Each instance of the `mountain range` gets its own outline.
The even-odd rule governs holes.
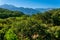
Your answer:
[[[2,8],[14,11],[20,11],[26,14],[33,14],[45,11],[52,9],[50,8],[34,8],[36,9],[31,8],[27,8],[21,7],[17,7],[13,5],[3,4],[5,5],[0,5],[0,8]]]

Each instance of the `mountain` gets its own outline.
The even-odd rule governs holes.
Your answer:
[[[34,9],[37,10],[41,12],[42,12],[54,9],[55,8],[38,8]]]
[[[26,14],[34,14],[40,12],[42,12],[48,10],[50,9],[38,8],[34,8],[36,9],[30,8],[18,7],[12,5],[4,4],[5,5],[0,5],[0,9],[1,8],[7,9],[15,11],[20,11]]]
[[[20,11],[26,14],[31,14],[40,12],[34,9],[30,8],[18,7],[16,7],[12,5],[4,4],[5,5],[0,5],[0,8],[3,8],[15,11],[18,10],[16,11]]]

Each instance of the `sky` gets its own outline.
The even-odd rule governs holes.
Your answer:
[[[60,8],[60,0],[0,0],[0,5],[7,4],[13,5],[18,7],[22,7],[35,8]]]

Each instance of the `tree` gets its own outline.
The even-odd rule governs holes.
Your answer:
[[[12,31],[14,30],[10,29],[6,32],[5,37],[5,39],[8,40],[18,40],[16,34]]]

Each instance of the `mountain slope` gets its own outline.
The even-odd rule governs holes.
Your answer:
[[[0,8],[3,8],[15,11],[18,10],[16,11],[20,11],[26,14],[31,14],[40,12],[34,9],[30,8],[18,7],[16,7],[12,5],[4,4],[5,5],[0,5]]]
[[[49,8],[35,8],[37,9],[30,8],[18,7],[16,7],[12,5],[4,4],[5,5],[0,5],[0,8],[3,8],[15,11],[20,11],[26,14],[31,14],[29,15],[34,14],[39,12],[43,12],[49,10],[51,9]]]
[[[19,17],[23,15],[25,15],[25,14],[21,12],[8,10],[6,9],[0,8],[0,18],[4,18],[13,17]]]

